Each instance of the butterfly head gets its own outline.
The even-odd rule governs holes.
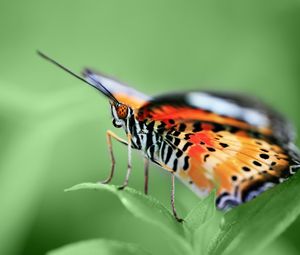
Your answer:
[[[75,73],[55,60],[49,57],[43,53],[38,51],[38,54],[45,59],[62,69],[78,79],[86,83],[95,88],[99,91],[109,99],[111,105],[111,109],[113,120],[113,125],[118,128],[122,127],[126,127],[127,122],[129,118],[133,115],[133,111],[129,106],[118,101],[116,97],[98,80],[94,77],[92,73],[89,73],[89,69],[85,71],[85,75],[87,78],[85,79]]]
[[[113,119],[112,121],[114,126],[118,128],[125,127],[128,119],[133,114],[133,110],[128,106],[125,104],[113,102],[111,102],[111,110]]]

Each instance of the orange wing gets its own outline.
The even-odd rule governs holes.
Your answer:
[[[202,194],[207,193],[216,186],[218,195],[217,206],[223,210],[250,200],[265,190],[284,180],[292,174],[294,170],[300,166],[298,153],[294,150],[292,137],[289,124],[279,115],[265,107],[250,107],[251,103],[244,101],[240,104],[232,100],[227,103],[228,99],[215,97],[215,104],[211,96],[206,97],[210,103],[204,102],[191,102],[185,92],[184,94],[165,96],[155,99],[147,103],[136,112],[138,120],[148,123],[154,123],[155,131],[163,137],[163,142],[158,151],[157,163],[166,169],[173,171],[196,192]],[[223,110],[215,107],[215,105],[223,106]],[[205,100],[206,96],[202,95],[198,97]]]
[[[197,193],[207,194],[212,188],[217,188],[218,199],[217,206],[222,209],[234,206],[250,200],[266,189],[275,185],[293,174],[290,170],[290,165],[296,164],[293,160],[283,148],[266,137],[262,138],[258,138],[252,133],[243,132],[233,133],[230,130],[222,129],[211,124],[209,129],[205,123],[192,122],[184,122],[176,125],[162,134],[166,143],[164,150],[160,150],[159,161],[160,165],[165,168],[171,169],[186,183]],[[196,125],[201,127],[201,131],[193,132]],[[171,152],[168,157],[169,150]]]

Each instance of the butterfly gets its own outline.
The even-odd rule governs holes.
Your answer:
[[[144,159],[144,169],[145,179],[144,192],[148,194],[149,162],[152,162],[170,173],[171,177],[171,204],[174,217],[181,223],[182,219],[177,214],[175,206],[175,176],[200,196],[205,196],[215,188],[217,193],[216,207],[222,210],[227,210],[251,200],[266,190],[282,182],[294,174],[300,167],[300,154],[295,144],[295,133],[291,124],[281,115],[255,98],[243,95],[223,92],[193,91],[161,95],[152,97],[138,91],[114,79],[88,69],[83,70],[83,78],[39,51],[40,56],[58,66],[72,75],[95,88],[108,98],[111,106],[112,122],[115,128],[124,128],[126,139],[121,138],[109,130],[106,134],[112,165],[109,177],[102,183],[109,183],[113,178],[115,166],[115,159],[112,147],[112,138],[127,146],[128,164],[125,181],[118,189],[123,189],[127,186],[131,172],[131,156],[132,150],[138,150],[142,152]]]

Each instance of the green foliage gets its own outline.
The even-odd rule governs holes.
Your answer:
[[[187,254],[190,250],[190,248],[186,242],[184,238],[184,230],[182,224],[178,224],[178,223],[166,208],[158,201],[151,196],[147,196],[133,189],[128,187],[123,191],[118,190],[117,186],[110,185],[88,183],[80,184],[66,190],[66,191],[70,191],[86,189],[91,190],[105,190],[111,192],[118,197],[125,207],[135,216],[154,225],[164,231],[167,238],[170,244],[174,250],[178,254]]]
[[[118,190],[116,186],[99,184],[87,183],[79,184],[65,191],[87,190],[108,191],[117,196],[125,207],[135,216],[143,220],[154,224],[166,234],[169,241],[168,243],[170,250],[175,248],[176,254],[226,255],[251,254],[259,254],[265,248],[296,219],[300,212],[300,195],[296,195],[300,182],[299,175],[280,185],[266,192],[252,201],[230,211],[224,215],[216,210],[214,203],[215,195],[213,191],[207,198],[203,200],[188,214],[183,223],[178,223],[167,209],[158,201],[151,196],[147,196],[131,188],[127,188],[123,191]],[[77,244],[71,249],[76,251]],[[98,245],[100,252],[101,248],[101,241]],[[277,209],[281,203],[284,207]],[[70,254],[61,252],[56,254]],[[125,250],[128,244],[124,244]],[[118,247],[123,246],[118,243]]]
[[[124,243],[117,241],[98,239],[96,240],[92,240],[84,241],[77,243],[65,246],[61,248],[48,253],[46,254],[49,255],[100,255],[98,254],[105,255],[145,255],[150,254],[136,245],[132,244]]]
[[[226,255],[241,254],[252,254],[256,252],[259,253],[261,249],[267,245],[286,229],[296,218],[300,212],[300,196],[298,192],[300,183],[299,175],[298,174],[284,183],[264,193],[252,201],[239,207],[235,210],[233,210],[226,214],[217,236],[210,246],[209,254],[222,254]]]

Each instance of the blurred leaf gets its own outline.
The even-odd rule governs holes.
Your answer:
[[[65,191],[86,190],[105,190],[111,192],[116,195],[127,209],[135,216],[152,224],[156,225],[167,233],[167,237],[171,242],[171,244],[175,247],[178,254],[187,253],[191,252],[191,248],[184,238],[184,232],[183,225],[175,220],[172,214],[158,201],[151,196],[147,196],[127,186],[126,189],[121,191],[114,185],[106,185],[98,183],[84,183],[73,186]]]
[[[211,192],[208,196],[199,202],[197,206],[190,211],[190,212],[185,219],[186,224],[185,225],[191,233],[195,231],[203,224],[209,219],[214,216],[216,209],[214,205],[215,203],[215,192]]]
[[[51,255],[97,255],[101,254],[102,255],[120,255],[118,254],[127,255],[143,255],[150,254],[142,249],[138,246],[134,244],[131,244],[118,241],[106,240],[100,239],[95,240],[89,240],[71,244],[65,246],[55,250],[46,254]]]
[[[289,242],[284,239],[285,238],[279,237],[281,238],[278,238],[262,250],[252,254],[253,255],[262,255],[260,254],[267,255],[283,255],[281,254],[288,255],[298,255],[299,253]]]
[[[215,199],[216,193],[213,191],[205,198],[194,208],[190,212],[185,219],[186,234],[193,248],[195,254],[207,254],[208,247],[210,242],[217,232],[219,228],[219,224],[222,216],[222,213],[216,210],[215,203]]]
[[[193,234],[193,236],[192,243],[195,254],[208,254],[209,246],[211,242],[215,237],[218,232],[220,227],[220,223],[222,219],[223,214],[221,212],[217,211],[213,214],[213,216],[206,220],[202,225],[197,228]]]
[[[45,97],[41,101],[41,97],[27,91],[20,89],[17,84],[0,81],[0,117],[1,121],[0,136],[2,145],[0,149],[0,202],[1,206],[0,215],[0,254],[19,254],[24,242],[35,218],[42,196],[49,169],[48,165],[52,149],[55,145],[60,134],[67,128],[67,124],[77,122],[78,115],[68,118],[63,111],[54,115],[50,106],[54,103],[61,103],[65,108],[67,103],[62,100],[55,100]],[[48,116],[46,120],[40,117],[45,115]],[[17,188],[12,192],[12,185]]]
[[[211,192],[208,196],[199,202],[190,212],[185,219],[185,227],[187,237],[189,240],[195,251],[199,251],[198,247],[204,247],[202,246],[208,247],[204,244],[206,240],[202,237],[204,231],[205,235],[209,231],[208,226],[216,213],[215,202],[215,192]],[[197,254],[202,254],[204,253],[197,252]]]
[[[216,237],[212,242],[210,246],[209,254],[221,254],[225,255],[242,254],[253,254],[259,252],[284,231],[296,218],[300,212],[300,196],[299,192],[300,178],[298,174],[284,183],[275,187],[264,193],[252,201],[232,210],[225,215],[223,224],[222,224],[219,232]]]

